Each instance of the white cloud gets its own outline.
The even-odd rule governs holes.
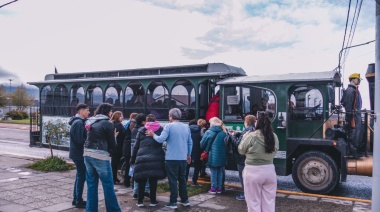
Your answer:
[[[342,0],[312,0],[308,1],[290,0],[275,1],[255,0],[224,1],[210,0],[157,0],[147,1],[120,0],[109,2],[94,0],[75,1],[71,0],[52,1],[36,0],[34,1],[20,1],[4,8],[0,14],[0,24],[3,28],[0,43],[0,66],[20,77],[22,81],[41,81],[47,73],[54,73],[54,64],[60,72],[72,72],[119,69],[206,63],[211,62],[222,62],[244,68],[248,74],[274,74],[282,72],[301,72],[333,70],[338,64],[338,54],[342,44],[343,33],[348,3]],[[374,39],[374,1],[364,1],[353,44],[364,42]],[[345,72],[360,71],[364,75],[368,63],[374,62],[374,44],[352,49],[345,65]]]

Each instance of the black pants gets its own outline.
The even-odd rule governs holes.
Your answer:
[[[151,202],[155,202],[156,200],[157,185],[158,179],[153,177],[151,177],[149,178],[150,190],[150,198]],[[138,195],[138,201],[139,203],[143,202],[144,197],[145,187],[147,182],[147,178],[143,178],[143,179],[136,180],[138,183],[138,190],[139,188]]]
[[[121,152],[115,151],[116,152],[112,153],[111,159],[112,173],[114,182],[118,182],[119,181],[117,177],[117,173],[120,160],[121,160],[122,154]]]
[[[196,184],[198,179],[198,176],[202,168],[202,161],[198,160],[194,160],[193,162],[192,160],[192,164],[194,168],[194,170],[192,180],[192,182]],[[189,170],[191,166],[191,164],[187,164],[186,177],[187,181],[188,180]]]
[[[124,182],[124,186],[128,187],[130,186],[130,182],[131,176],[129,176],[130,162],[131,156],[124,156],[125,161]]]

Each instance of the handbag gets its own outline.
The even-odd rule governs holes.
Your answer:
[[[215,140],[218,133],[215,133],[215,134],[211,143],[210,148],[208,151],[204,151],[201,153],[200,160],[204,162],[208,161],[208,157],[209,155],[208,153],[211,149],[212,145]]]

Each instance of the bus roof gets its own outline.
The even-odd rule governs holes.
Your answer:
[[[54,83],[59,83],[79,81],[96,81],[119,80],[127,80],[132,78],[134,79],[157,78],[176,77],[199,76],[234,75],[244,76],[246,75],[245,71],[241,68],[236,67],[232,66],[222,63],[210,63],[206,64],[201,64],[191,65],[177,66],[157,67],[149,68],[131,69],[108,71],[83,72],[71,73],[67,73],[47,74],[45,77],[45,81],[35,82],[27,82],[30,84],[41,84],[49,82]]]
[[[334,81],[340,84],[341,82],[340,77],[341,77],[339,73],[334,71],[328,71],[326,72],[319,72],[297,73],[293,73],[277,75],[257,76],[246,76],[232,77],[218,82],[218,84],[229,84],[250,83],[256,83],[281,82],[299,82],[322,81]]]

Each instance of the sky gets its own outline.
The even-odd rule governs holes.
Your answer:
[[[121,0],[106,1],[92,0],[20,0],[0,9],[0,84],[9,84],[8,78],[13,78],[15,84],[36,81],[43,81],[46,74],[54,73],[54,66],[61,73],[98,71],[195,64],[219,62],[243,68],[248,75],[264,75],[307,72],[330,71],[338,66],[338,55],[342,45],[348,6],[348,0],[236,0],[232,1],[218,0]],[[352,48],[344,61],[342,72],[346,85],[350,73],[357,72],[364,76],[369,63],[375,63],[375,45],[372,43],[365,46]],[[363,2],[354,36],[351,44],[355,45],[375,39],[375,1],[369,0]],[[363,94],[363,101],[368,103],[368,85],[364,79],[360,88]],[[356,1],[352,1],[348,32],[353,17]],[[0,0],[0,5],[6,3],[11,0]]]

